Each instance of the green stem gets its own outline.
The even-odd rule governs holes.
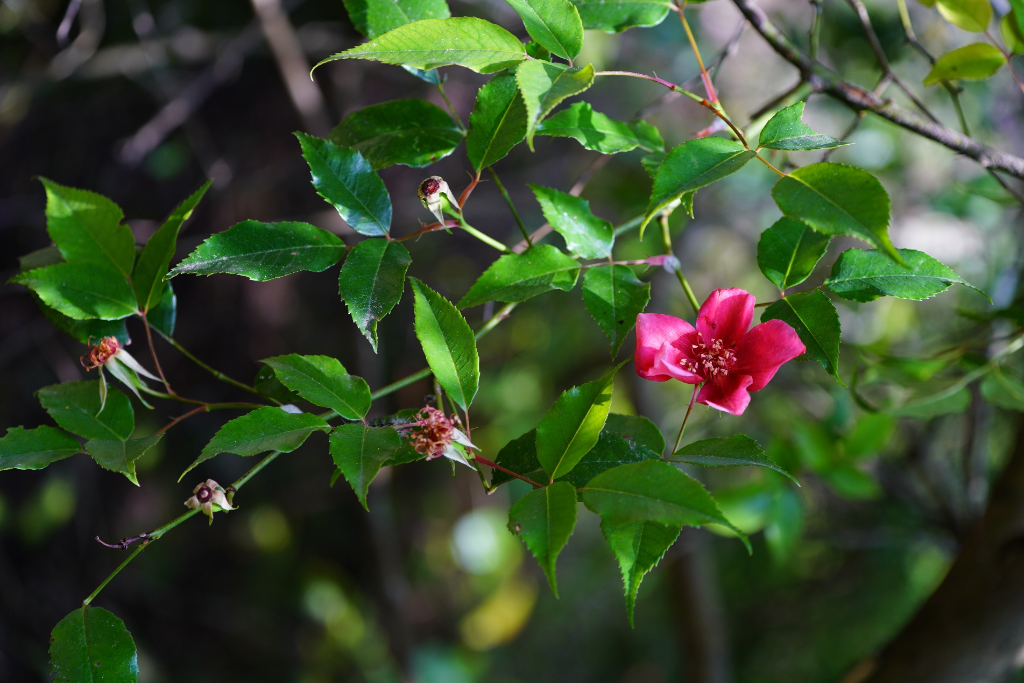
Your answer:
[[[504,253],[510,254],[514,253],[510,248],[469,225],[462,216],[461,214],[456,214],[462,228],[469,234],[475,237],[486,244]]]
[[[89,605],[97,596],[106,585],[126,566],[139,554],[145,549],[146,545],[144,544],[139,546],[112,572],[88,597],[83,600],[83,606]]]
[[[235,387],[264,398],[257,390],[250,386],[236,380],[215,369],[203,362],[185,348],[176,340],[157,329],[157,332],[170,344],[187,358],[206,371],[217,379]]]
[[[491,165],[487,169],[495,183],[496,187],[510,209],[519,228],[524,238],[527,243],[528,247],[533,247],[532,242],[528,232],[509,194]]]
[[[676,439],[674,446],[672,450],[672,454],[678,451],[681,440],[689,417],[693,408],[697,394],[702,385],[697,383],[694,387],[688,407],[688,408]]]
[[[463,123],[458,113],[449,99],[443,86],[443,82],[439,82],[436,86],[454,119],[459,129],[464,133],[466,132],[466,128]]]
[[[683,290],[696,315],[699,315],[700,306],[687,280],[683,274],[681,268],[674,271]],[[669,218],[665,213],[658,217],[661,227],[664,252],[667,255],[673,255],[669,225]]]

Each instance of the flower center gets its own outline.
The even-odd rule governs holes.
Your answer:
[[[115,355],[121,350],[122,346],[116,337],[111,336],[102,339],[99,344],[90,346],[88,354],[80,359],[80,361],[87,371],[104,365]]]
[[[683,359],[680,363],[685,370],[703,377],[707,380],[711,380],[719,375],[728,376],[730,368],[734,365],[736,357],[733,349],[726,349],[724,343],[721,339],[712,339],[710,343],[706,343],[701,333],[697,332],[697,342],[691,345],[691,358]]]
[[[430,406],[425,406],[415,416],[417,420],[414,424],[408,425],[410,442],[415,450],[422,455],[426,455],[428,460],[442,456],[447,448],[451,444],[455,428],[452,420],[445,416],[443,412]],[[455,415],[451,416],[456,419]]]

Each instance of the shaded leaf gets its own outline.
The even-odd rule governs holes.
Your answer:
[[[494,77],[479,90],[470,119],[470,123],[466,146],[468,159],[478,174],[485,168],[504,158],[513,147],[525,138],[527,127],[526,109],[514,75],[504,74]]]
[[[364,508],[368,509],[366,497],[369,486],[383,465],[393,457],[402,445],[403,441],[394,427],[369,427],[359,424],[340,425],[330,436],[330,451],[333,461],[353,489]]]
[[[898,265],[878,250],[849,249],[841,254],[834,264],[831,276],[824,283],[840,297],[853,301],[868,302],[887,295],[910,300],[924,300],[944,291],[954,284],[961,284],[976,289],[963,280],[953,271],[935,259],[920,251],[905,249],[898,250],[905,266]]]
[[[573,468],[570,472],[559,479],[559,481],[566,481],[576,488],[585,487],[594,477],[603,472],[625,464],[640,462],[647,459],[658,459],[661,455],[641,444],[632,442],[625,437],[609,430],[607,426],[601,432],[596,443]]]
[[[642,521],[650,521],[669,526],[702,526],[708,524],[719,524],[734,531],[749,549],[749,542],[744,534],[733,526],[722,514],[714,500],[701,484],[667,462],[651,459],[637,463],[623,465],[600,474],[589,482],[582,494],[585,505],[612,525],[619,525]]]
[[[515,302],[524,300],[553,289],[568,291],[574,287],[579,274],[579,263],[551,245],[537,245],[520,254],[511,254],[500,257],[484,272],[459,303],[459,308],[467,308],[491,301]]]
[[[672,8],[671,3],[655,0],[573,0],[579,12],[585,29],[593,29],[613,33],[621,32],[633,27],[656,26],[662,22]]]
[[[163,434],[156,435],[140,439],[97,439],[89,440],[85,446],[85,450],[95,462],[105,469],[125,475],[133,483],[139,486],[136,474],[136,461],[163,439]]]
[[[125,277],[130,274],[135,256],[135,244],[130,228],[121,222],[124,214],[114,202],[96,193],[63,186],[41,177],[47,196],[46,213],[48,233],[66,261],[78,263],[91,263],[111,269]]]
[[[53,683],[136,683],[138,679],[137,651],[131,636],[121,620],[105,609],[84,605],[68,615],[57,624],[52,631],[49,647],[51,674]]]
[[[666,444],[664,437],[656,425],[648,418],[641,416],[610,413],[607,419],[604,431],[619,434],[635,444],[642,445],[657,454],[664,453]]]
[[[785,108],[776,113],[767,123],[762,130],[759,139],[759,148],[793,151],[828,149],[850,144],[816,132],[802,121],[805,103],[801,101]]]
[[[52,324],[83,344],[89,343],[90,339],[95,340],[110,336],[116,337],[123,344],[129,342],[129,337],[125,324],[125,319],[110,321],[96,319],[84,320],[75,320],[46,305],[33,291],[31,295],[45,316]]]
[[[774,319],[782,320],[794,328],[807,350],[805,355],[818,361],[829,374],[842,384],[838,374],[838,360],[841,331],[839,317],[833,304],[823,292],[816,291],[810,293],[792,294],[768,306],[761,317],[761,322]]]
[[[423,167],[449,155],[463,139],[463,133],[449,115],[432,103],[417,99],[402,99],[383,103],[363,108],[348,115],[332,130],[328,140],[342,146],[356,150],[375,170],[398,164],[414,167]]]
[[[589,102],[577,102],[540,123],[536,130],[536,135],[542,135],[573,138],[586,148],[606,154],[613,154],[629,151],[638,147],[648,152],[662,152],[665,146],[657,128],[644,121],[625,122],[612,119],[604,114],[594,111]]]
[[[150,326],[168,336],[173,336],[177,317],[177,297],[169,281],[163,283],[164,285],[164,291],[160,297],[159,304],[150,311],[147,315],[147,320]]]
[[[905,417],[921,419],[929,419],[943,415],[964,413],[971,404],[971,393],[965,388],[959,388],[951,392],[947,388],[927,395],[916,397],[900,406],[887,410],[889,414],[898,417]]]
[[[610,408],[613,379],[621,364],[599,379],[564,391],[537,426],[537,457],[551,481],[569,473],[596,443],[605,423]]]
[[[523,44],[513,35],[499,26],[475,17],[458,17],[454,18],[425,19],[400,26],[363,44],[320,61],[314,69],[325,63],[341,59],[364,59],[424,69],[430,69],[450,65],[462,66],[480,73],[491,73],[518,64],[527,58]]]
[[[506,444],[499,452],[495,459],[495,463],[527,478],[539,483],[546,480],[546,474],[537,457],[536,440],[537,429],[533,429]],[[491,486],[496,487],[515,478],[500,470],[495,469],[492,473]]]
[[[1000,31],[1009,51],[1013,54],[1020,54],[1024,53],[1024,2],[1015,7],[1011,7],[1011,11],[1002,18],[999,23]]]
[[[772,190],[773,197],[784,214],[793,219],[802,221],[818,232],[828,235],[847,235],[867,241],[886,252],[897,262],[901,259],[889,239],[890,203],[889,196],[878,180],[868,172],[846,165],[824,162],[801,167],[780,180]]]
[[[416,278],[410,278],[414,294],[415,332],[421,343],[427,361],[435,377],[452,401],[465,410],[471,403],[477,392],[479,384],[479,359],[474,334],[462,315],[454,305]]]
[[[567,0],[505,0],[520,15],[529,34],[535,41],[552,53],[570,61],[578,56],[584,39],[582,22],[574,5]]]
[[[614,241],[614,226],[609,222],[594,215],[587,200],[560,191],[534,184],[529,184],[547,220],[555,231],[562,235],[570,252],[579,257],[586,259],[601,259],[610,257]]]
[[[197,466],[221,453],[232,453],[243,456],[250,456],[269,451],[291,452],[301,446],[314,431],[330,431],[330,425],[318,416],[307,413],[290,413],[278,407],[268,406],[253,411],[224,424],[202,451],[199,457],[184,471],[179,479]]]
[[[42,426],[27,430],[22,427],[14,427],[8,428],[5,435],[0,440],[0,471],[12,469],[33,470],[43,469],[50,464],[65,459],[82,451],[81,446],[75,438],[65,432],[50,426]]]
[[[358,328],[370,342],[376,353],[377,347],[377,323],[394,308],[401,299],[406,273],[411,262],[411,258],[406,248],[400,242],[383,239],[371,239],[360,242],[347,257],[339,277],[339,292]]]
[[[1019,411],[1024,411],[1024,384],[1019,380],[996,369],[983,380],[980,387],[982,395],[988,403],[1008,410]],[[0,441],[1,446],[4,441]]]
[[[557,598],[556,564],[558,555],[567,543],[575,527],[577,501],[574,486],[563,482],[556,482],[540,489],[536,489],[522,497],[510,508],[508,527],[511,532],[520,537],[543,570],[553,592]]]
[[[761,235],[758,245],[757,259],[759,268],[766,278],[774,284],[783,292],[807,279],[828,248],[830,238],[813,230],[805,223],[787,218],[781,218]]]
[[[759,444],[751,438],[741,434],[728,437],[703,439],[683,446],[670,457],[669,461],[713,467],[744,466],[750,465],[764,467],[781,473],[799,486],[796,479],[788,472],[774,463],[765,453]]]
[[[57,423],[63,429],[90,440],[114,439],[123,441],[128,439],[134,430],[134,414],[128,397],[115,388],[110,387],[101,412],[100,381],[81,381],[57,384],[42,388],[37,393],[41,405]]]
[[[450,12],[445,0],[344,0],[345,7],[354,26],[359,33],[371,38],[381,35],[400,26],[423,19],[441,19],[450,17]]]
[[[211,185],[213,181],[209,180],[194,193],[180,204],[168,217],[163,224],[147,241],[132,272],[132,280],[135,287],[139,309],[147,312],[157,307],[161,302],[165,292],[164,277],[168,272],[170,262],[174,255],[178,236],[181,227],[188,219]]]
[[[207,275],[223,273],[240,275],[256,281],[265,281],[301,271],[320,272],[332,266],[344,255],[345,246],[337,236],[307,223],[293,222],[269,223],[246,220],[208,238],[170,272],[169,278],[184,274]]]
[[[667,551],[675,542],[681,531],[680,526],[667,526],[648,521],[642,521],[616,525],[602,519],[601,529],[618,562],[623,581],[630,625],[634,625],[634,609],[639,587],[643,577],[659,563]]]
[[[538,124],[561,102],[567,98],[585,91],[594,83],[594,70],[591,64],[581,68],[565,66],[539,60],[532,60],[521,65],[516,71],[516,79],[525,105],[527,118],[527,130],[526,137],[529,148],[533,151],[533,138]]]
[[[695,191],[735,172],[755,156],[754,152],[746,149],[738,142],[716,137],[707,137],[687,142],[672,149],[660,165],[654,179],[651,197],[640,229],[641,239],[646,225],[661,211],[678,200],[685,194]]]
[[[630,267],[622,265],[605,265],[588,269],[582,282],[582,294],[585,306],[609,339],[612,357],[616,355],[629,332],[635,326],[637,315],[642,313],[650,299],[651,284],[641,282]]]
[[[364,420],[371,404],[371,393],[368,385],[362,378],[348,374],[343,365],[336,359],[327,356],[290,354],[266,359],[260,361],[271,367],[283,385],[311,403],[332,410],[347,420]]]
[[[924,86],[930,86],[949,80],[982,80],[991,77],[1007,62],[1000,49],[987,43],[975,43],[954,50],[941,56],[935,63],[924,79]]]
[[[108,266],[92,263],[76,262],[72,263],[61,263],[30,271],[15,276],[12,281],[26,286],[34,292],[45,305],[72,319],[79,320],[99,319],[104,320],[119,320],[135,313],[136,299],[130,283],[121,273]]]
[[[388,234],[392,218],[392,207],[390,197],[383,182],[367,161],[359,152],[297,131],[303,156],[307,162],[312,176],[312,183],[318,194],[336,209],[344,221],[355,231],[368,236],[383,236]]]

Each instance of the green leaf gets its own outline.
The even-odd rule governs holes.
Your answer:
[[[32,296],[47,319],[58,328],[62,330],[76,340],[84,344],[88,343],[90,339],[95,340],[114,335],[122,344],[129,342],[129,336],[123,319],[115,321],[108,321],[95,319],[87,320],[75,320],[49,307],[33,292]]]
[[[179,479],[197,466],[221,453],[232,453],[243,456],[250,456],[269,451],[291,452],[300,447],[314,431],[330,431],[330,425],[318,416],[307,413],[290,413],[278,407],[269,406],[258,409],[227,422],[204,448],[198,458],[184,471]]]
[[[41,177],[47,195],[46,214],[48,232],[67,262],[90,263],[109,268],[126,277],[130,274],[135,256],[135,244],[130,228],[122,223],[123,213],[117,205],[105,197],[91,192],[63,186]]]
[[[738,434],[730,437],[712,438],[697,441],[683,446],[670,457],[668,461],[714,467],[745,466],[749,465],[764,467],[784,475],[799,486],[799,482],[788,472],[774,463],[765,453],[758,443],[746,435]]]
[[[260,395],[274,400],[281,404],[294,403],[302,399],[300,396],[286,387],[281,383],[273,369],[268,366],[263,366],[257,372],[253,382],[253,386]]]
[[[1024,5],[1018,8],[1014,8],[999,21],[1000,31],[1009,51],[1013,54],[1020,54],[1024,53]]]
[[[829,237],[814,231],[805,223],[787,218],[781,218],[762,234],[758,244],[757,261],[760,269],[767,279],[777,286],[782,292],[804,281],[810,276],[819,260],[824,256],[830,241]]]
[[[121,620],[105,609],[85,605],[69,614],[56,625],[51,635],[49,652],[50,656],[51,677],[54,683],[136,683],[138,679],[137,651],[131,636]]]
[[[641,165],[653,181],[653,179],[657,177],[657,172],[667,155],[667,153],[659,152],[644,155],[641,159]]]
[[[147,316],[147,320],[152,327],[167,336],[173,336],[177,317],[177,297],[169,281],[163,283],[164,285],[164,291],[159,300],[159,304],[150,311]]]
[[[602,259],[610,257],[614,243],[614,226],[609,222],[596,216],[592,212],[588,201],[564,192],[534,184],[529,184],[547,220],[555,231],[562,235],[570,252],[583,259]]]
[[[505,0],[520,15],[529,34],[535,41],[552,53],[570,61],[577,57],[582,47],[584,37],[582,21],[575,6],[567,0]]]
[[[640,227],[641,239],[646,225],[661,211],[687,193],[695,191],[735,172],[755,156],[754,152],[746,149],[738,142],[716,137],[708,137],[690,141],[676,147],[670,151],[659,167],[655,177],[651,196],[644,219]]]
[[[884,250],[897,262],[901,259],[889,239],[890,203],[889,196],[879,181],[871,174],[856,167],[824,162],[801,167],[780,180],[772,190],[773,197],[784,214],[793,219],[803,221],[816,231],[826,235],[847,235],[867,241]]]
[[[935,85],[947,80],[983,80],[992,76],[1006,63],[1006,59],[1000,49],[988,43],[974,43],[954,50],[941,56],[935,63],[923,82],[925,86]]]
[[[22,427],[7,428],[6,435],[0,438],[0,471],[12,469],[33,470],[43,469],[50,464],[77,454],[82,450],[78,441],[69,434],[50,426],[42,426],[27,430]]]
[[[568,291],[574,287],[579,274],[579,263],[551,245],[537,245],[520,254],[511,254],[500,257],[484,272],[459,303],[459,308],[467,308],[491,301],[519,302],[553,289]]]
[[[526,109],[514,75],[504,74],[494,77],[479,90],[471,116],[466,145],[468,159],[477,173],[505,157],[513,147],[525,138],[527,127]]]
[[[435,377],[452,401],[465,410],[471,403],[477,392],[479,384],[479,359],[474,334],[462,315],[457,308],[418,279],[410,278],[414,294],[415,332],[421,343],[427,361]]]
[[[165,291],[164,277],[168,272],[170,262],[174,255],[179,230],[192,213],[211,185],[213,180],[209,180],[171,213],[160,228],[147,241],[140,255],[132,275],[138,302],[139,309],[148,312],[160,304]]]
[[[573,468],[570,472],[559,479],[559,481],[566,481],[576,488],[584,488],[596,475],[624,464],[640,462],[644,460],[661,458],[659,452],[655,452],[643,445],[629,441],[626,437],[611,431],[606,427],[601,432],[596,443]]]
[[[573,138],[586,148],[606,154],[613,154],[629,151],[638,147],[649,152],[660,152],[664,150],[664,144],[658,128],[644,121],[624,122],[612,119],[604,114],[594,111],[589,102],[577,102],[540,123],[536,130],[536,135],[542,135]]]
[[[960,388],[952,393],[947,389],[909,401],[901,406],[888,410],[888,413],[897,417],[905,417],[921,419],[929,419],[943,415],[964,413],[971,404],[971,393],[965,388]]]
[[[357,244],[345,261],[339,276],[339,292],[358,328],[370,342],[376,353],[377,347],[377,323],[394,308],[401,299],[406,273],[411,262],[411,258],[406,248],[399,242],[383,239],[369,239]]]
[[[954,284],[961,284],[978,290],[963,280],[953,271],[935,259],[922,252],[909,249],[898,250],[906,267],[896,264],[884,254],[876,250],[849,249],[841,254],[833,266],[831,276],[824,283],[840,297],[857,302],[868,302],[886,296],[920,301],[941,293]]]
[[[312,176],[312,183],[318,194],[336,209],[344,221],[357,232],[369,236],[383,236],[388,234],[392,218],[392,207],[390,197],[383,182],[367,161],[359,152],[297,131],[303,156],[307,162]]]
[[[106,401],[101,412],[100,381],[81,381],[57,384],[42,388],[37,393],[41,405],[57,423],[63,429],[90,440],[114,439],[123,441],[128,439],[134,430],[134,415],[129,398],[113,387],[108,388]]]
[[[937,5],[940,14],[949,22],[967,31],[980,33],[986,30],[992,18],[992,10],[989,0],[938,0]]]
[[[823,292],[815,291],[810,293],[792,294],[768,306],[761,317],[761,322],[776,319],[784,321],[794,328],[807,350],[805,355],[818,361],[826,371],[843,385],[838,373],[838,360],[841,331],[838,313],[832,303]]]
[[[86,443],[85,450],[96,463],[108,470],[123,474],[135,485],[139,485],[136,474],[136,461],[158,443],[162,438],[164,434],[157,434],[146,438],[122,440],[118,439],[96,439],[90,440]]]
[[[536,442],[538,460],[552,481],[570,472],[597,442],[610,409],[613,379],[622,363],[599,379],[564,391],[538,425]]]
[[[1007,375],[997,368],[983,380],[980,387],[982,395],[987,402],[998,407],[1015,411],[1024,411],[1024,383],[1013,377]],[[0,449],[4,441],[0,439]]]
[[[360,109],[344,118],[332,131],[329,137],[330,142],[358,151],[375,170],[398,164],[414,167],[424,167],[449,155],[463,139],[463,133],[449,115],[432,103],[417,99],[402,99],[383,103]]]
[[[642,313],[650,299],[650,284],[641,282],[630,267],[623,265],[604,265],[588,269],[582,282],[582,295],[585,306],[607,336],[611,345],[611,352],[613,359],[626,337],[635,324],[637,315]]]
[[[369,427],[359,424],[340,425],[330,436],[330,452],[334,462],[354,491],[364,508],[368,509],[366,497],[369,485],[385,463],[392,458],[404,442],[394,427]]]
[[[344,418],[350,420],[364,420],[371,404],[371,393],[368,385],[362,378],[348,374],[341,362],[329,356],[289,354],[266,359],[261,361],[272,368],[282,384],[306,400],[318,406],[331,409]]]
[[[527,118],[527,130],[526,137],[529,148],[533,151],[533,139],[538,124],[561,102],[567,98],[585,91],[594,83],[594,70],[591,64],[581,68],[570,68],[562,65],[536,60],[522,64],[516,71],[516,78],[525,105]]]
[[[446,0],[344,0],[345,7],[356,30],[368,37],[373,38],[406,24],[423,19],[441,19],[451,17]]]
[[[295,222],[265,223],[248,219],[208,238],[170,272],[168,278],[184,274],[207,275],[223,273],[240,275],[256,281],[265,281],[302,271],[320,272],[332,266],[344,255],[345,246],[337,236],[307,223]]]
[[[667,551],[675,542],[681,531],[680,526],[667,526],[648,521],[641,521],[618,525],[602,520],[601,529],[619,564],[625,589],[629,622],[632,628],[634,621],[634,609],[639,587],[643,577],[659,563]]]
[[[56,264],[17,275],[11,281],[28,286],[44,304],[75,320],[101,319],[106,320],[119,320],[135,313],[136,299],[130,283],[120,272],[108,266],[93,263],[76,262]]]
[[[508,443],[500,450],[495,460],[496,464],[523,476],[536,482],[543,482],[547,476],[537,457],[536,438],[537,429],[533,429]],[[495,469],[492,473],[491,486],[496,487],[515,478],[500,470]]]
[[[579,12],[585,29],[601,30],[610,33],[618,33],[634,27],[656,26],[662,22],[672,7],[670,3],[657,0],[573,0]]]
[[[796,151],[828,149],[850,144],[816,132],[802,121],[805,103],[801,101],[785,108],[776,113],[767,123],[761,131],[758,148],[766,148],[778,150]]]
[[[511,532],[520,537],[543,570],[553,592],[557,598],[556,564],[558,556],[567,543],[575,527],[577,507],[576,491],[572,485],[564,482],[556,482],[543,488],[534,490],[518,500],[510,509],[508,527]]]
[[[518,38],[499,26],[475,17],[425,19],[400,26],[363,44],[327,58],[318,63],[314,69],[325,63],[341,59],[366,59],[390,64],[403,65],[425,70],[450,65],[463,66],[479,73],[492,73],[515,65],[527,59],[525,48]]]
[[[666,444],[664,437],[656,425],[649,419],[642,416],[626,415],[611,413],[607,419],[604,431],[618,434],[628,439],[631,443],[641,445],[658,454],[664,453]]]
[[[643,521],[649,521],[668,526],[702,526],[708,524],[719,524],[734,531],[749,549],[749,542],[744,534],[733,526],[722,514],[716,502],[701,484],[667,462],[651,459],[637,463],[623,465],[602,473],[589,482],[582,494],[584,504],[609,524],[620,525]]]

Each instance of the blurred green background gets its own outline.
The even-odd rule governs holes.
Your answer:
[[[423,683],[700,680],[710,670],[736,682],[834,681],[892,637],[945,574],[963,527],[983,507],[989,482],[1010,450],[1015,415],[980,400],[977,387],[916,417],[869,413],[814,362],[788,363],[742,418],[696,409],[687,438],[747,433],[801,479],[802,489],[770,471],[700,471],[729,518],[754,537],[751,557],[736,540],[689,529],[640,589],[635,630],[628,625],[618,570],[593,514],[585,512],[559,564],[561,599],[554,599],[535,563],[505,527],[508,505],[529,487],[516,481],[487,497],[473,473],[436,460],[383,471],[370,490],[367,514],[343,481],[328,487],[333,466],[319,435],[252,481],[238,498],[239,512],[184,525],[145,553],[114,581],[96,602],[124,619],[138,646],[141,681],[415,681]],[[252,6],[242,0],[84,0],[62,43],[58,30],[68,6],[61,0],[1,0],[0,20],[0,277],[15,275],[18,256],[48,244],[38,175],[107,195],[123,206],[138,239],[145,239],[173,207],[209,177],[215,184],[180,239],[179,258],[208,236],[244,219],[309,221],[355,243],[354,234],[314,192],[292,131],[331,125],[361,106],[415,96],[442,104],[436,90],[397,67],[345,60],[315,72],[322,102],[300,115]],[[123,558],[98,544],[149,530],[178,515],[199,477],[230,481],[253,463],[225,454],[179,485],[174,480],[227,417],[200,414],[177,428],[139,464],[140,489],[81,455],[38,472],[8,471],[0,475],[0,682],[44,678],[49,633]],[[376,389],[423,367],[408,295],[380,327],[380,354],[374,355],[339,301],[335,270],[259,283],[231,276],[175,279],[179,308],[177,338],[196,355],[232,376],[251,382],[261,358],[284,353],[332,354]],[[877,173],[893,198],[893,243],[931,253],[1013,312],[1020,263],[1020,209],[978,166],[870,117],[830,159]],[[487,457],[536,424],[560,391],[603,374],[610,365],[607,341],[575,292],[553,292],[526,302],[479,345],[483,371],[472,436]],[[924,303],[886,299],[862,306],[836,300],[845,333],[840,374],[870,406],[925,394],[982,361],[988,344],[1012,324],[974,315],[989,308],[981,295],[959,287]],[[758,235],[780,216],[769,194],[776,177],[756,163],[697,195],[694,220],[673,216],[676,252],[701,301],[715,287],[743,287],[766,301],[778,295],[755,266]],[[593,171],[584,193],[597,214],[621,224],[643,211],[651,184],[634,151],[592,168],[596,156],[569,139],[538,138],[536,154],[520,144],[497,168],[530,228],[544,222],[526,182],[568,190],[587,169]],[[23,287],[0,288],[0,427],[49,423],[32,393],[44,385],[86,377],[77,360],[86,349],[48,324]],[[797,82],[797,73],[774,55],[726,0],[688,10],[707,60],[734,41],[715,78],[731,114],[741,121]],[[677,21],[612,36],[588,31],[582,60],[686,82],[699,73]],[[645,108],[671,146],[711,124],[708,112],[643,81],[600,79],[586,98],[600,111],[627,121]],[[450,298],[460,297],[496,254],[467,235],[437,233],[408,244],[414,260],[410,272]],[[987,83],[967,84],[962,101],[975,137],[1020,154],[1024,145],[1022,97],[1005,70]],[[821,59],[849,79],[873,88],[879,73],[856,17],[844,1],[825,1]],[[339,0],[296,0],[284,3],[305,59],[310,63],[360,42]],[[395,204],[394,233],[404,235],[430,219],[415,196],[426,175],[441,174],[459,192],[470,168],[462,148],[428,169],[390,168],[381,172]],[[613,412],[646,414],[673,437],[690,396],[684,385],[643,383],[626,366],[615,385]],[[894,2],[867,2],[889,59],[909,83],[920,83],[930,65],[905,44]],[[164,367],[179,392],[215,402],[242,398],[158,341]],[[478,187],[466,211],[473,225],[511,245],[519,232],[492,182]],[[914,1],[910,5],[920,39],[937,54],[968,41],[966,36]],[[806,43],[812,4],[795,0],[760,3],[800,45]],[[686,317],[689,307],[670,273],[637,270],[654,284],[650,310]],[[808,101],[806,121],[818,131],[839,137],[855,117],[817,94]],[[452,14],[482,16],[526,37],[517,15],[501,1],[451,1]],[[484,77],[451,67],[446,91],[465,121]],[[421,406],[430,387],[422,381],[374,405],[373,416]],[[633,232],[620,240],[620,259],[661,253],[656,229],[641,244]],[[183,410],[166,403],[149,412],[136,403],[138,428],[152,431]],[[945,90],[918,88],[923,98],[952,127],[957,120]],[[835,240],[813,286],[851,240]],[[145,361],[143,330],[130,326],[135,356]],[[821,160],[808,152],[790,157],[797,165]]]

